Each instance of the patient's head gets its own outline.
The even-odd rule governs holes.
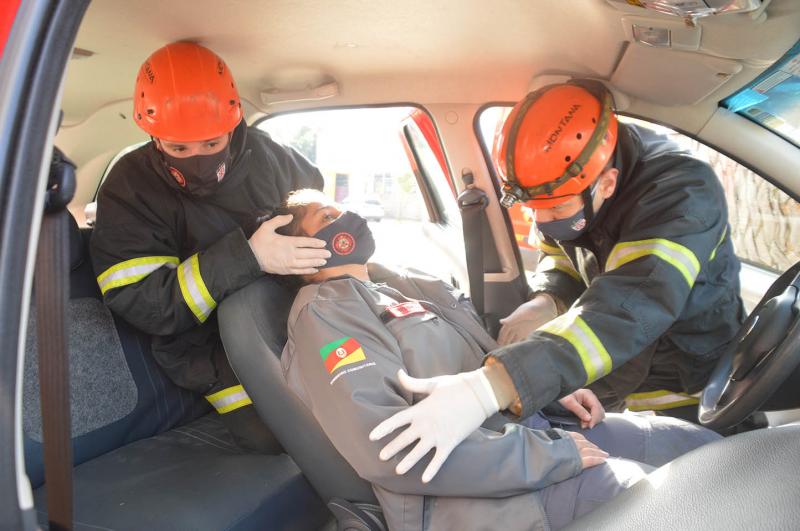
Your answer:
[[[342,212],[335,202],[323,193],[314,189],[303,189],[290,193],[279,212],[293,215],[292,221],[287,225],[278,229],[279,234],[294,236],[308,236],[326,240],[326,248],[332,253],[327,263],[316,274],[303,276],[303,281],[307,283],[317,283],[336,276],[349,275],[365,280],[369,279],[366,270],[366,263],[375,251],[374,239],[365,219],[352,212]]]
[[[321,229],[339,217],[342,213],[334,201],[319,190],[309,188],[291,192],[276,214],[293,214],[293,219],[289,224],[276,230],[282,234],[292,236],[312,236]]]

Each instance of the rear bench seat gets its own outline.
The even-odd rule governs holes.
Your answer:
[[[319,529],[330,515],[292,460],[287,455],[271,456],[243,453],[235,447],[228,433],[203,399],[172,384],[163,374],[152,358],[149,338],[113,316],[102,303],[88,254],[89,230],[80,230],[72,219],[69,320],[71,418],[74,462],[74,529],[79,530],[111,529],[116,530],[171,529],[180,530]],[[26,469],[34,490],[34,497],[40,523],[47,523],[36,346],[36,311],[32,308],[28,331],[25,363],[23,417]]]

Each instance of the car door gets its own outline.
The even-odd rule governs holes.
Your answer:
[[[481,234],[464,234],[462,214],[450,215],[450,222],[437,224],[440,234],[431,231],[426,234],[443,247],[458,248],[464,257],[468,256],[466,252],[466,245],[477,245],[477,237],[481,237],[481,263],[476,265],[483,270],[484,283],[485,313],[489,316],[487,322],[490,328],[498,325],[496,320],[507,315],[526,299],[527,289],[522,276],[515,277],[504,268],[499,254],[497,236],[491,229],[488,218],[483,218]],[[409,160],[421,185],[430,189],[439,197],[452,194],[456,199],[465,188],[462,175],[459,179],[454,178],[446,157],[444,147],[430,114],[416,110],[403,120],[399,133]],[[514,216],[520,213],[519,209],[509,212],[499,208],[501,217],[500,224],[507,230],[517,226],[519,220]],[[495,186],[484,190],[490,202],[499,200],[499,188]],[[519,248],[512,247],[514,261],[520,272],[522,243]],[[459,279],[465,287],[469,285],[468,278]],[[455,136],[450,140],[459,141]],[[466,276],[466,267],[462,273]],[[487,211],[486,216],[492,215]]]
[[[24,473],[20,431],[20,394],[23,341],[33,275],[33,265],[44,198],[43,194],[58,117],[58,103],[63,75],[79,23],[89,2],[84,0],[68,1],[31,0],[4,2],[0,7],[0,42],[4,43],[0,65],[0,206],[0,289],[3,295],[0,301],[0,442],[0,529],[36,529],[30,486]]]

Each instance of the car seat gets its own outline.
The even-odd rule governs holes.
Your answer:
[[[102,302],[88,254],[89,229],[80,230],[72,218],[70,232],[70,289],[68,338],[70,362],[70,396],[73,454],[74,529],[139,530],[143,529],[208,530],[312,529],[321,527],[331,516],[289,455],[247,454],[237,448],[222,423],[203,398],[177,387],[159,370],[150,351],[150,338],[112,315]],[[28,325],[23,392],[23,424],[26,470],[34,491],[34,500],[40,524],[46,525],[47,487],[44,483],[36,340],[36,313],[33,307]]]
[[[369,483],[358,476],[330,442],[311,412],[289,388],[284,378],[280,361],[280,355],[287,340],[287,320],[295,292],[271,276],[265,276],[226,298],[217,309],[221,336],[231,365],[250,396],[259,414],[269,427],[337,518],[339,529],[375,530],[386,528],[377,501]]]

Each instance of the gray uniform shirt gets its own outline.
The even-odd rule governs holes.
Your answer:
[[[308,406],[333,444],[360,476],[371,483],[391,529],[548,529],[541,503],[535,491],[578,474],[581,470],[580,458],[573,440],[561,430],[540,431],[505,422],[500,414],[489,419],[454,450],[435,478],[425,485],[420,477],[429,459],[424,459],[402,477],[394,472],[405,452],[384,463],[377,458],[380,450],[390,439],[370,443],[368,433],[380,422],[424,398],[404,390],[396,379],[397,370],[403,367],[411,376],[423,378],[478,369],[484,353],[497,345],[480,326],[470,303],[451,287],[438,280],[413,273],[393,274],[384,268],[370,267],[370,277],[377,283],[360,281],[348,276],[301,288],[289,315],[288,340],[281,359],[288,384]]]

